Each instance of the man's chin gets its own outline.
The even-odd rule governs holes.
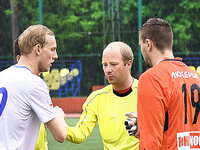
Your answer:
[[[112,80],[108,80],[109,85],[110,84],[113,84],[115,82]]]
[[[47,69],[42,69],[41,73],[42,72],[46,72],[50,71],[50,68],[45,68]]]

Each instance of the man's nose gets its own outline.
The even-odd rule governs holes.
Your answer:
[[[56,50],[53,57],[55,58],[53,59],[58,59],[58,55]]]
[[[112,70],[111,64],[110,66],[109,64],[106,68],[106,72],[111,72]]]

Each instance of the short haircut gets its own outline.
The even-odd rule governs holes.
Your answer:
[[[129,48],[131,47],[126,44],[122,42],[121,41],[120,48],[120,53],[121,51],[123,61],[126,62],[130,60],[133,62],[134,58],[134,56],[131,48]]]
[[[44,47],[46,44],[46,35],[56,36],[55,35],[48,27],[47,27],[43,25],[33,25],[29,27],[25,30],[24,31],[18,38],[18,43],[20,51],[20,54],[23,55],[23,54],[27,54],[31,53],[32,49],[35,45],[40,44],[41,47]]]
[[[146,39],[148,39],[152,40],[157,49],[161,50],[161,52],[165,49],[172,49],[173,43],[173,34],[171,26],[168,22],[162,19],[158,18],[151,18],[145,23],[144,23],[139,32],[140,32],[140,38],[143,42],[144,43]]]

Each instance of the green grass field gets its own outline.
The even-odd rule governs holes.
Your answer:
[[[98,126],[96,126],[89,137],[87,139],[84,143],[79,144],[75,144],[68,141],[63,142],[65,143],[60,143],[56,142],[50,132],[47,130],[48,149],[51,150],[103,150],[103,146],[101,138],[99,131]],[[78,122],[79,118],[68,118],[67,120],[67,124],[71,126],[75,125]]]

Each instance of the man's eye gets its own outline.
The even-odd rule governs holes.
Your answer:
[[[108,64],[103,64],[104,67],[108,66],[106,65]]]

